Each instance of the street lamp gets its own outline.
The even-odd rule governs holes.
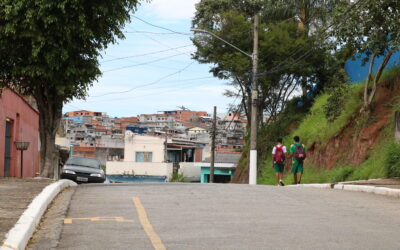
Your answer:
[[[23,178],[23,151],[27,150],[29,146],[30,142],[19,141],[15,141],[14,143],[18,151],[19,149],[21,153],[21,162],[20,166],[21,164],[20,171],[20,178]]]
[[[258,68],[258,36],[259,16],[255,14],[254,19],[254,23],[253,32],[254,36],[253,41],[253,51],[252,55],[249,54],[227,41],[213,33],[206,30],[200,29],[190,29],[194,32],[199,32],[208,34],[222,41],[235,49],[245,55],[252,59],[252,83],[251,85],[252,89],[251,98],[252,102],[251,113],[251,117],[250,153],[249,176],[249,184],[257,184],[257,108],[258,96],[257,77],[256,79]]]

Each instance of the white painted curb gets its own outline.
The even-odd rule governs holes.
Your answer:
[[[329,183],[325,183],[323,184],[303,184],[291,185],[287,185],[287,187],[308,187],[324,189],[331,189],[332,187],[333,186]]]
[[[329,184],[307,184],[289,185],[286,187],[310,187],[315,188],[330,189],[334,189],[350,191],[361,192],[372,193],[380,195],[390,196],[391,197],[400,198],[400,189],[394,189],[383,187],[370,186],[362,185],[355,185],[339,183],[335,184],[331,184],[327,183]]]
[[[39,195],[35,197],[28,207],[20,217],[19,219],[12,229],[6,234],[6,238],[1,247],[0,246],[0,250],[8,250],[12,249],[17,250],[24,250],[28,242],[40,221],[43,214],[46,210],[48,206],[52,201],[58,193],[67,187],[78,186],[75,182],[68,180],[63,179],[56,182],[45,187]]]

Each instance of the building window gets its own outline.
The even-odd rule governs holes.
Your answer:
[[[136,162],[152,162],[152,152],[136,152],[136,158],[135,156]]]

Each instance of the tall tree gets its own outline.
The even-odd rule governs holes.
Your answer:
[[[369,71],[365,82],[364,95],[364,104],[361,111],[369,112],[376,93],[377,85],[381,77],[384,70],[393,54],[400,49],[400,2],[397,0],[362,0],[364,1],[352,2],[343,1],[337,7],[334,18],[335,28],[332,32],[339,46],[346,46],[354,52],[355,56],[362,56],[364,63],[369,62]],[[373,68],[378,57],[383,57],[377,72],[373,75]]]
[[[193,23],[193,27],[205,29],[230,42],[250,54],[252,50],[252,17],[256,12],[261,12],[260,36],[260,53],[259,68],[262,73],[258,78],[260,89],[259,109],[266,113],[268,117],[272,119],[284,108],[285,104],[295,89],[301,86],[306,90],[316,86],[321,87],[329,82],[327,71],[331,69],[332,57],[324,46],[308,33],[308,29],[299,28],[299,23],[292,12],[290,16],[286,12],[278,17],[276,13],[283,8],[283,2],[288,5],[291,1],[280,1],[281,6],[272,4],[268,1],[202,0],[196,7],[197,11]],[[230,84],[236,88],[237,92],[227,91],[227,96],[242,97],[241,106],[250,121],[251,73],[251,60],[240,52],[228,46],[223,42],[208,34],[198,33],[193,40],[197,50],[193,57],[200,62],[213,64],[211,71],[216,77],[233,80]],[[313,50],[306,60],[297,60],[298,55]],[[294,50],[298,52],[294,58],[293,54]],[[286,62],[281,66],[277,67],[282,61]],[[271,68],[276,68],[270,72]]]
[[[336,5],[341,0],[279,0],[277,1],[270,1],[271,7],[265,8],[266,15],[271,17],[273,19],[292,18],[299,24],[300,28],[311,29],[315,30],[319,28],[323,25],[330,21],[330,13],[332,13]]]
[[[41,175],[46,177],[52,174],[54,163],[55,136],[62,114],[63,104],[74,98],[84,98],[88,89],[100,74],[98,58],[101,52],[111,43],[115,43],[117,38],[124,38],[122,30],[126,22],[130,21],[130,13],[135,10],[138,4],[138,0],[116,0],[112,1],[100,0],[95,2],[75,0],[0,0],[0,85],[16,88],[20,93],[33,95],[37,102],[40,115],[41,163]]]

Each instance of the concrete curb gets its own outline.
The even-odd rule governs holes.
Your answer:
[[[40,221],[42,216],[46,210],[48,206],[53,200],[60,191],[67,187],[78,186],[75,182],[68,180],[60,180],[56,182],[49,185],[43,189],[41,193],[37,196],[33,200],[14,226],[7,234],[5,240],[0,248],[0,250],[11,250],[9,249],[20,250],[25,249],[28,242]]]
[[[398,198],[400,198],[400,189],[394,189],[383,187],[370,186],[362,185],[354,185],[342,183],[328,183],[326,184],[307,184],[289,185],[286,187],[308,187],[326,189],[333,189],[351,191],[360,192],[373,193],[379,195],[383,195]]]

